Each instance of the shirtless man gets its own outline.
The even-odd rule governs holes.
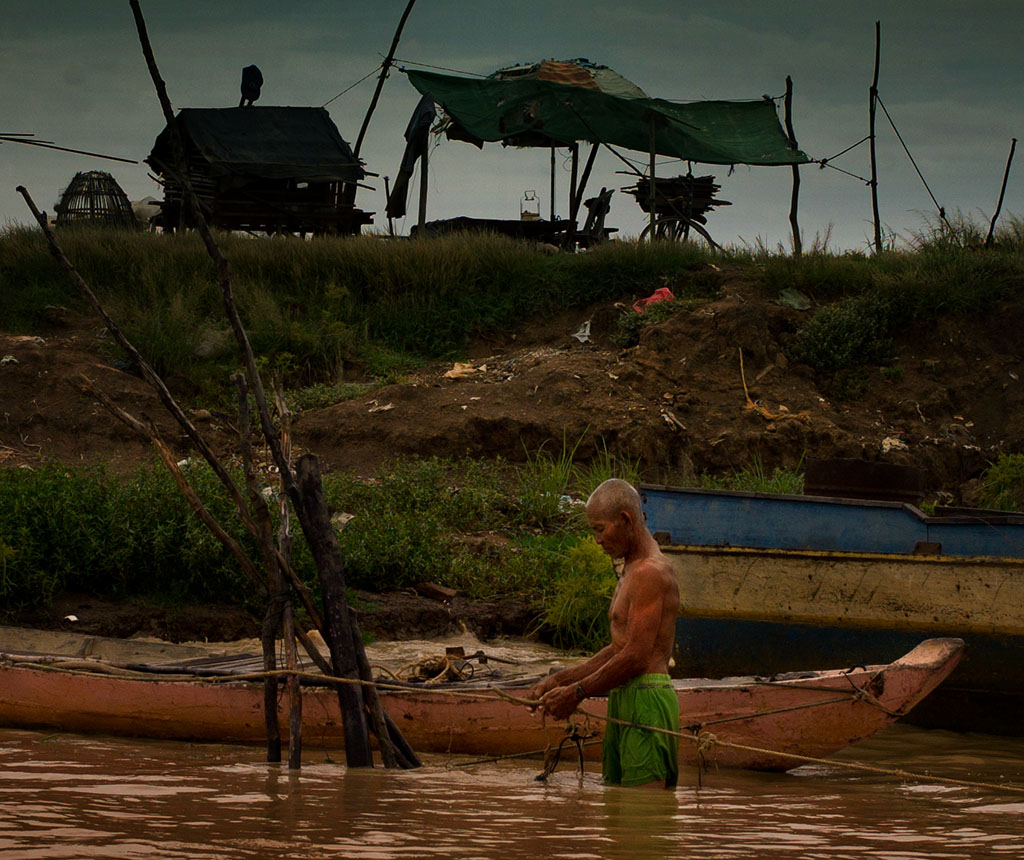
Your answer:
[[[609,694],[608,715],[627,722],[679,731],[679,702],[667,674],[680,598],[678,586],[670,565],[645,525],[640,496],[630,484],[617,478],[603,482],[587,501],[587,519],[596,541],[610,557],[625,559],[625,568],[614,593],[609,611],[611,643],[587,661],[552,674],[526,692],[525,698],[542,701],[543,710],[555,719],[566,719],[586,697]],[[629,785],[661,783],[668,789],[676,785],[678,740],[673,736],[609,722],[605,726],[603,746],[603,776],[606,783]]]

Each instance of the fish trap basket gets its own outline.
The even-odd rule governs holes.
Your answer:
[[[138,228],[139,224],[127,195],[111,175],[101,171],[78,172],[65,190],[57,207],[57,226],[87,223],[134,229]]]

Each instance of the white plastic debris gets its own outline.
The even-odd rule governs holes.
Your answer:
[[[904,451],[909,450],[909,446],[898,437],[893,436],[883,438],[881,445],[882,453],[888,453],[894,450]]]
[[[591,321],[587,320],[581,324],[578,330],[571,335],[581,343],[586,343],[590,342],[591,336]]]
[[[346,512],[340,512],[335,514],[331,518],[331,522],[336,531],[341,531],[349,522],[355,518],[354,514]]]

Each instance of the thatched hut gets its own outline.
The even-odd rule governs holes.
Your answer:
[[[346,201],[344,188],[368,175],[324,109],[308,107],[245,107],[240,108],[180,110],[174,121],[183,139],[189,175],[209,223],[222,229],[274,233],[353,234],[372,221],[372,213],[362,212]],[[147,162],[160,178],[164,188],[164,200],[156,224],[168,230],[191,225],[189,213],[182,208],[182,185],[174,163],[170,125],[159,134]]]

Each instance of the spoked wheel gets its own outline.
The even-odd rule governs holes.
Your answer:
[[[702,237],[712,248],[720,248],[703,226],[689,219],[676,216],[663,216],[655,220],[653,224],[648,224],[640,235],[640,241],[656,240],[679,242],[688,240],[691,229]]]

